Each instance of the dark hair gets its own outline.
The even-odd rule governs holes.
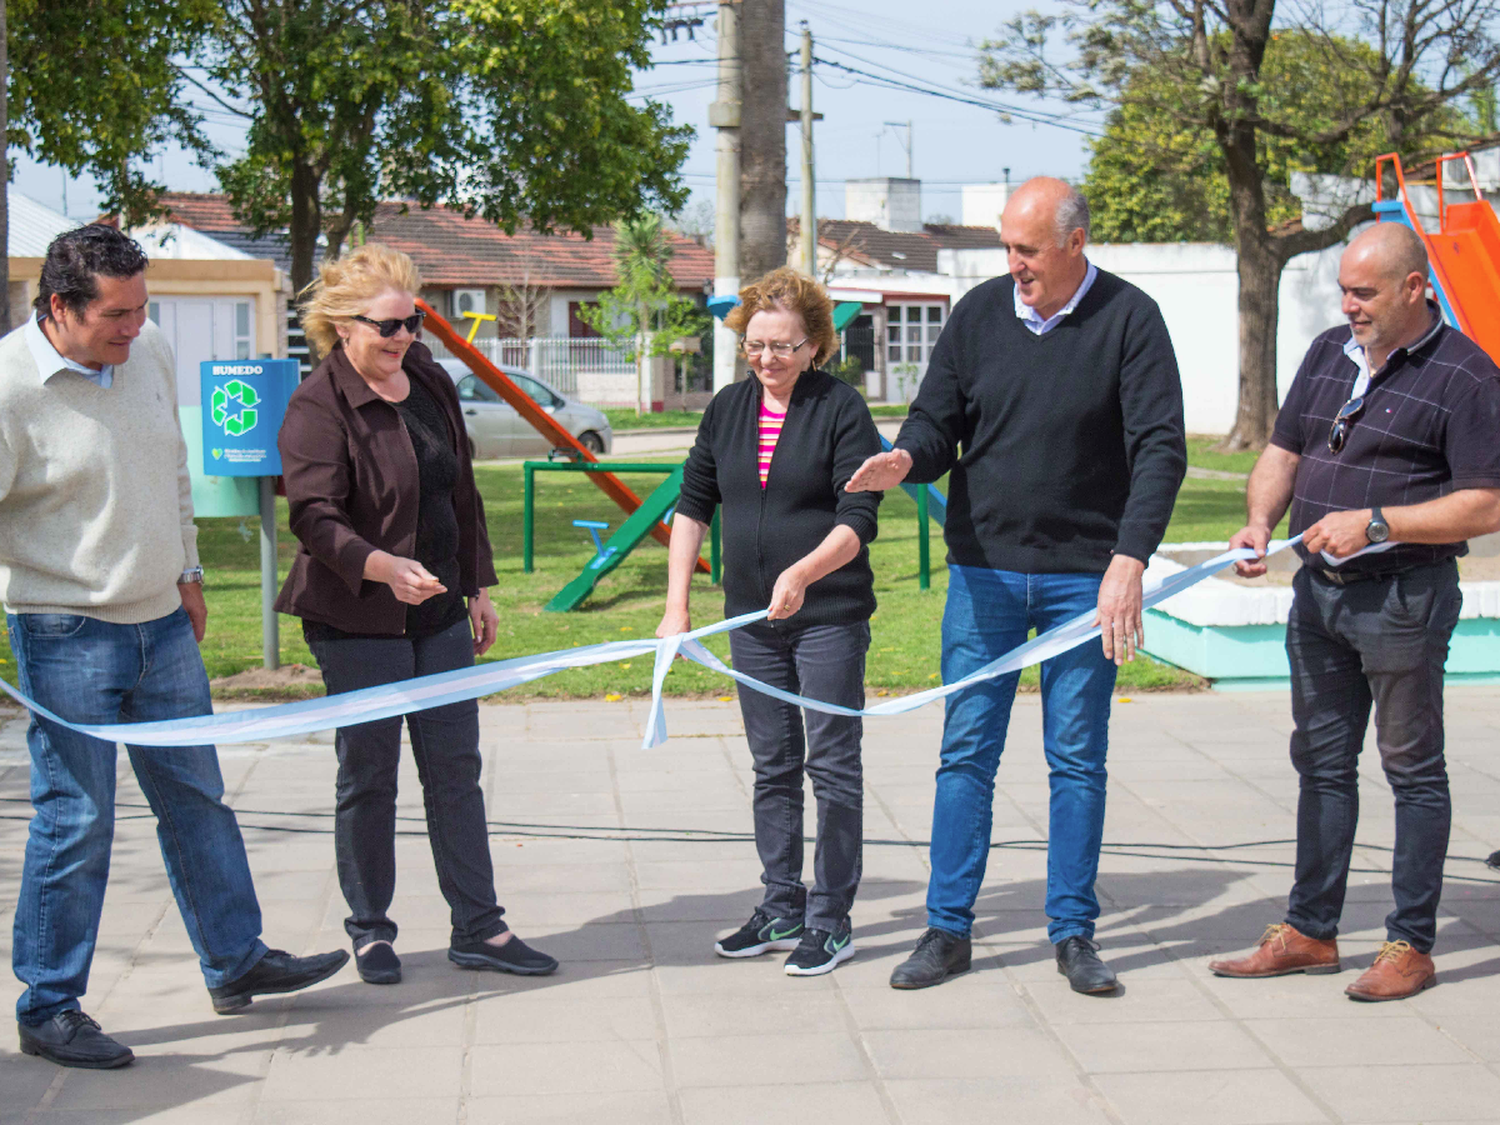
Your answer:
[[[98,295],[97,277],[129,278],[145,270],[148,260],[140,245],[113,226],[95,222],[59,234],[50,244],[41,270],[38,291],[33,307],[44,317],[51,312],[51,297],[55,294],[71,312],[80,314]]]

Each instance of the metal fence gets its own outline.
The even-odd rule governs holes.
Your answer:
[[[481,353],[498,365],[522,368],[564,396],[585,401],[600,397],[611,401],[618,397],[633,401],[636,378],[636,363],[625,353],[610,347],[603,338],[540,337],[528,339],[479,337],[473,343]],[[430,333],[424,339],[436,358],[451,358],[451,352]],[[621,394],[612,393],[617,385],[621,388]]]

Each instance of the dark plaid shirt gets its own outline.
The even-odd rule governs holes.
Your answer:
[[[1440,322],[1409,349],[1397,349],[1371,380],[1364,411],[1351,426],[1341,453],[1330,453],[1327,439],[1335,416],[1351,395],[1360,367],[1346,350],[1351,334],[1348,326],[1329,330],[1314,340],[1282,405],[1270,442],[1300,456],[1290,513],[1292,534],[1298,534],[1330,512],[1418,504],[1467,488],[1500,488],[1500,369],[1475,342]],[[1346,573],[1389,573],[1466,554],[1466,542],[1437,545],[1403,544],[1353,560],[1339,569]]]

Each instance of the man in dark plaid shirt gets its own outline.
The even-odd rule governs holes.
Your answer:
[[[1436,305],[1427,300],[1428,264],[1422,241],[1405,225],[1382,222],[1355,238],[1341,259],[1339,281],[1349,328],[1332,329],[1315,339],[1282,406],[1273,436],[1251,475],[1247,492],[1248,524],[1229,541],[1264,553],[1273,529],[1290,504],[1292,534],[1304,533],[1286,639],[1292,679],[1292,761],[1300,776],[1295,876],[1285,921],[1271,926],[1249,956],[1209,963],[1220,976],[1257,977],[1339,971],[1338,931],[1358,813],[1357,762],[1373,702],[1381,763],[1395,796],[1396,831],[1392,878],[1395,909],[1386,917],[1387,938],[1369,969],[1345,991],[1353,1000],[1389,1000],[1412,996],[1435,981],[1431,956],[1451,819],[1442,716],[1444,663],[1461,604],[1456,563],[1470,537],[1500,530],[1500,369],[1475,343],[1442,322]],[[1238,564],[1247,577],[1265,572],[1263,563]]]

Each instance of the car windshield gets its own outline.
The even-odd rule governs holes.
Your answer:
[[[526,394],[543,407],[560,407],[564,402],[549,388],[528,376],[512,372],[506,372],[507,376]],[[476,401],[490,403],[499,403],[503,401],[499,394],[475,375],[471,373],[461,378],[457,384],[459,396],[462,401]]]

